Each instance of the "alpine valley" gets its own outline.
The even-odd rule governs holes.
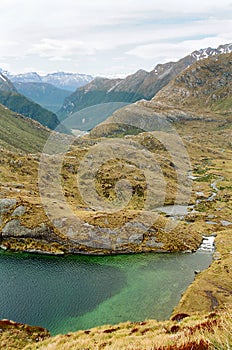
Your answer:
[[[205,270],[197,271],[192,283],[183,292],[167,321],[148,320],[121,322],[120,317],[115,324],[95,327],[61,335],[51,336],[47,330],[6,320],[0,321],[0,343],[2,349],[22,349],[26,350],[43,349],[142,349],[176,350],[193,349],[226,349],[232,346],[231,334],[232,278],[232,138],[232,43],[213,49],[209,48],[196,51],[178,61],[158,65],[150,72],[141,70],[123,79],[115,79],[83,77],[87,84],[76,89],[70,96],[66,94],[71,85],[47,77],[46,81],[35,73],[28,81],[26,76],[14,77],[1,73],[0,78],[0,192],[0,218],[1,248],[4,254],[48,254],[50,259],[62,259],[72,254],[102,256],[121,256],[123,260],[124,254],[145,253],[177,256],[207,250],[212,258],[210,266]],[[28,93],[52,88],[55,96],[57,92],[65,102],[57,114],[61,120],[74,115],[75,124],[69,126],[80,130],[84,123],[80,110],[98,104],[123,102],[127,105],[105,114],[105,119],[100,118],[100,114],[88,124],[89,133],[81,137],[75,137],[71,134],[54,131],[59,123],[57,116],[31,101],[36,98]],[[145,275],[147,266],[140,265],[141,270]],[[49,107],[50,102],[44,99],[42,103]],[[143,303],[142,297],[137,303]]]

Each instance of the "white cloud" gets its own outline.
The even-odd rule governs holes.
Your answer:
[[[69,57],[75,54],[82,55],[93,55],[94,53],[94,49],[89,47],[83,41],[75,40],[69,40],[47,39],[43,39],[38,43],[32,45],[32,48],[28,50],[29,55],[30,54],[38,54],[42,57],[61,59],[66,59],[66,57]]]
[[[128,70],[140,68],[146,69],[159,59],[166,60],[177,57],[205,46],[217,46],[222,43],[231,42],[232,24],[231,20],[232,8],[232,0],[196,0],[192,1],[172,0],[116,0],[42,0],[38,1],[24,0],[0,0],[0,60],[10,65],[11,69],[15,71],[31,66],[47,72],[52,67],[51,62],[58,63],[55,67],[68,70],[80,69],[84,72],[91,73],[102,71],[112,74],[121,74],[120,69]],[[113,64],[120,59],[120,65]]]

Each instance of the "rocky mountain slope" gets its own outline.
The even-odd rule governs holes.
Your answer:
[[[43,125],[48,127],[51,129],[55,129],[59,124],[59,120],[55,114],[43,108],[38,104],[27,98],[23,95],[19,93],[9,79],[1,73],[0,76],[0,103],[15,112],[23,115],[26,117],[31,118],[37,121]]]
[[[60,109],[64,102],[65,98],[69,96],[71,92],[70,91],[58,88],[51,84],[46,83],[34,82],[15,82],[14,85],[16,87],[17,91],[36,103],[42,106],[42,107],[55,113]]]
[[[32,72],[14,75],[7,72],[2,72],[14,83],[44,83],[51,84],[56,87],[62,89],[70,91],[76,91],[74,90],[86,84],[93,80],[93,78],[91,75],[75,73],[60,72],[52,73],[42,76],[35,72]]]
[[[219,54],[232,52],[232,44],[225,45],[221,45],[216,49],[209,48],[196,51],[176,62],[171,62],[163,64],[159,64],[150,72],[148,72],[141,70],[121,80],[107,80],[107,85],[105,79],[97,78],[83,88],[77,89],[71,96],[66,99],[62,108],[58,113],[59,118],[63,119],[68,115],[87,107],[98,103],[115,102],[134,102],[141,99],[150,99],[160,90],[181,72],[196,61]]]
[[[165,87],[153,98],[153,102],[159,101],[170,105],[177,106],[181,109],[186,109],[194,111],[208,111],[221,113],[225,112],[230,114],[232,111],[232,53],[227,54],[223,54],[206,59],[194,65],[186,70]]]

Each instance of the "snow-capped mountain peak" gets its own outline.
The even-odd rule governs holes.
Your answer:
[[[30,72],[21,74],[13,75],[5,71],[5,75],[14,83],[48,83],[54,85],[55,87],[67,90],[74,91],[79,87],[85,85],[93,80],[93,77],[89,75],[85,74],[74,73],[58,72],[48,74],[44,76],[42,76],[35,72]]]
[[[218,48],[214,49],[210,47],[203,49],[197,50],[191,53],[191,56],[197,60],[200,60],[212,56],[225,53],[231,53],[232,51],[232,43],[228,43],[230,44],[220,45]]]
[[[49,83],[59,88],[66,89],[71,91],[75,91],[78,87],[85,85],[93,80],[93,77],[89,75],[85,74],[76,73],[56,72],[57,73],[52,73],[42,77],[42,81],[48,83]]]
[[[29,73],[25,73],[14,75],[7,73],[7,77],[14,83],[23,82],[23,83],[34,82],[41,82],[41,77],[35,72],[27,72]]]

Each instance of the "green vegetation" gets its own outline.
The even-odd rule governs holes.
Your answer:
[[[30,119],[25,118],[11,111],[4,106],[0,105],[0,146],[12,151],[21,152],[38,152],[42,151],[44,145],[50,133],[47,129],[43,127],[39,124]]]

